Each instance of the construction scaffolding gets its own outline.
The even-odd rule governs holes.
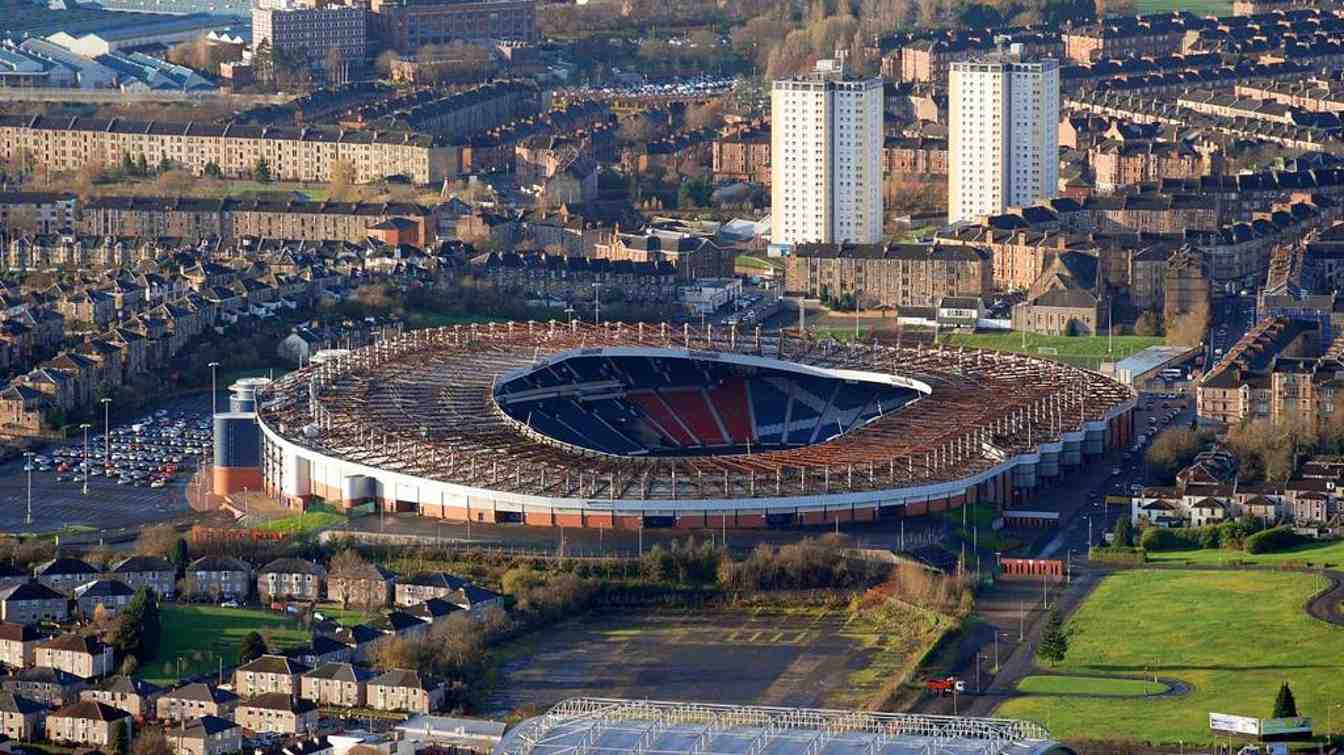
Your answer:
[[[995,755],[1065,753],[1042,726],[1024,720],[752,706],[589,698],[563,700],[542,716],[527,720],[508,733],[494,752],[503,755],[648,755],[677,753],[698,755],[817,755],[823,751],[844,755]]]
[[[1114,416],[1116,408],[1134,400],[1133,390],[1094,372],[1026,355],[914,344],[906,346],[840,342],[758,329],[746,335],[733,329],[670,324],[562,323],[553,321],[454,326],[403,333],[288,375],[259,392],[259,421],[285,439],[323,455],[428,479],[520,494],[595,500],[672,500],[774,497],[894,489],[967,479],[1021,453]],[[903,376],[932,386],[932,394],[829,441],[790,449],[714,455],[640,457],[606,454],[556,441],[507,416],[494,401],[497,376],[567,353],[620,346],[639,346],[672,350],[671,355],[747,354],[818,367]]]

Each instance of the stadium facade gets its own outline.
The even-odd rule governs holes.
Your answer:
[[[1024,355],[922,346],[851,344],[781,333],[652,324],[530,322],[456,326],[403,333],[289,375],[256,391],[261,444],[259,471],[265,491],[296,506],[319,501],[348,508],[371,502],[383,509],[457,521],[591,527],[759,527],[863,521],[923,514],[981,501],[1007,506],[1029,504],[1036,489],[1087,459],[1133,442],[1134,391],[1099,374]]]

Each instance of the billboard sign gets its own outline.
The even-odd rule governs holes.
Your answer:
[[[1209,717],[1210,730],[1256,736],[1260,735],[1260,722],[1258,718],[1210,712]]]
[[[1310,717],[1288,717],[1280,718],[1261,719],[1260,724],[1260,736],[1276,736],[1300,734],[1312,734],[1312,723]]]

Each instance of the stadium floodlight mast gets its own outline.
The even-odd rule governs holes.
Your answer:
[[[105,397],[100,400],[104,407],[105,420],[104,427],[105,451],[105,467],[110,465],[110,405],[113,400],[109,397]]]
[[[89,450],[88,446],[89,440],[88,431],[92,424],[86,422],[81,424],[80,427],[83,431],[84,437],[83,467],[84,475],[82,492],[83,496],[88,494],[89,466]]]
[[[32,477],[33,459],[36,453],[28,451],[24,453],[26,461],[25,469],[27,473],[27,510],[25,524],[32,525]]]
[[[212,416],[217,413],[217,394],[216,371],[220,364],[219,362],[213,361],[207,364],[211,371],[212,393],[211,391],[212,401]]]

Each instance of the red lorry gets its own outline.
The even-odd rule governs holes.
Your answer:
[[[956,677],[947,677],[940,679],[931,679],[926,682],[926,687],[929,692],[941,696],[948,696],[954,693],[965,693],[965,682]]]

